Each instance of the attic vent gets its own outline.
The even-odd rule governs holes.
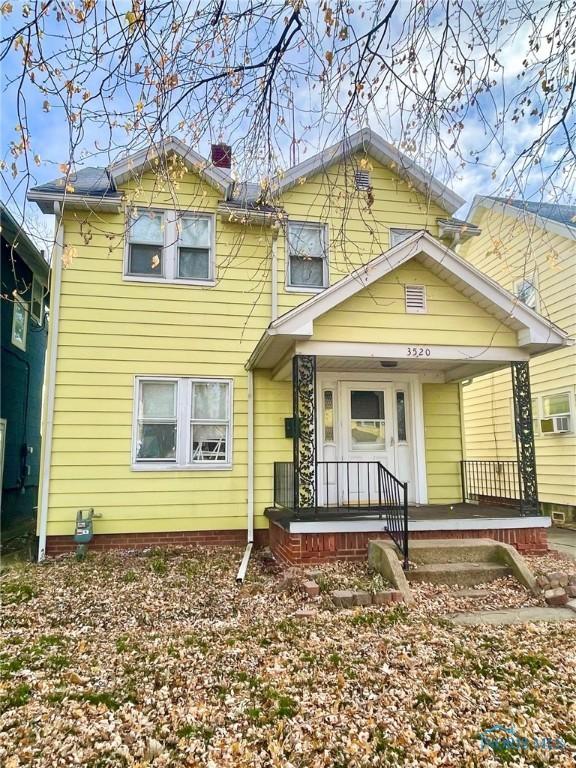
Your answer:
[[[405,285],[405,307],[407,313],[426,313],[426,291],[425,286],[413,285]]]
[[[370,175],[368,171],[356,170],[354,174],[355,184],[355,188],[359,191],[367,191],[371,188],[370,179]]]

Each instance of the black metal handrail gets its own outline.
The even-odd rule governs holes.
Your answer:
[[[464,502],[478,502],[496,504],[518,508],[522,514],[524,510],[521,477],[520,475],[518,461],[511,459],[498,460],[484,459],[469,459],[461,461],[462,498]]]
[[[310,501],[305,504],[299,491],[299,478],[295,477],[293,462],[274,462],[274,507],[290,510],[297,518],[328,516],[336,513],[343,518],[376,516],[386,520],[386,530],[402,554],[404,567],[408,566],[408,514],[407,485],[394,476],[380,461],[315,461],[313,493],[304,496]]]

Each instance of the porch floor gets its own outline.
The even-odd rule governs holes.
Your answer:
[[[485,528],[500,528],[549,527],[552,521],[546,516],[522,516],[516,507],[497,505],[458,503],[453,505],[445,504],[410,505],[408,509],[409,531],[478,529]],[[270,508],[265,511],[266,517],[289,531],[312,529],[340,531],[345,530],[384,530],[386,526],[385,514],[381,519],[378,512],[365,511],[360,507],[327,507],[318,509],[317,513],[302,513],[297,516],[289,510]]]

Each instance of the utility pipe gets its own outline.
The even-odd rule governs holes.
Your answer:
[[[64,246],[64,228],[62,218],[62,210],[59,202],[54,202],[54,212],[56,219],[55,241],[52,256],[53,279],[50,300],[51,311],[50,318],[48,354],[45,372],[45,394],[43,406],[44,417],[44,433],[42,437],[41,466],[41,481],[39,507],[39,518],[38,533],[39,537],[38,554],[38,561],[41,562],[46,557],[46,542],[51,459],[54,418],[56,368],[57,357],[62,270],[62,261]]]

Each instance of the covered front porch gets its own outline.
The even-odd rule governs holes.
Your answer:
[[[271,549],[281,561],[293,565],[306,565],[335,560],[347,560],[356,561],[366,559],[369,540],[387,538],[391,535],[386,516],[347,516],[347,510],[330,509],[296,517],[291,510],[272,508],[265,510],[269,523],[269,538]],[[408,507],[406,524],[408,552],[411,541],[426,539],[490,538],[514,546],[520,552],[538,553],[547,551],[547,530],[551,524],[550,517],[541,515],[520,515],[517,509],[487,504],[460,503],[452,505],[437,504]]]
[[[273,456],[273,504],[266,509],[272,549],[286,562],[364,556],[369,538],[391,536],[407,568],[410,537],[489,536],[524,549],[545,549],[545,530],[551,522],[539,514],[528,363],[531,356],[563,345],[566,336],[424,233],[395,248],[272,323],[256,347],[248,366],[292,391],[292,416],[285,419],[285,436],[292,441],[292,456]],[[462,431],[460,382],[507,367],[512,371],[511,405],[513,409],[517,452],[506,460],[466,460]],[[421,289],[418,311],[413,310],[414,287]]]

